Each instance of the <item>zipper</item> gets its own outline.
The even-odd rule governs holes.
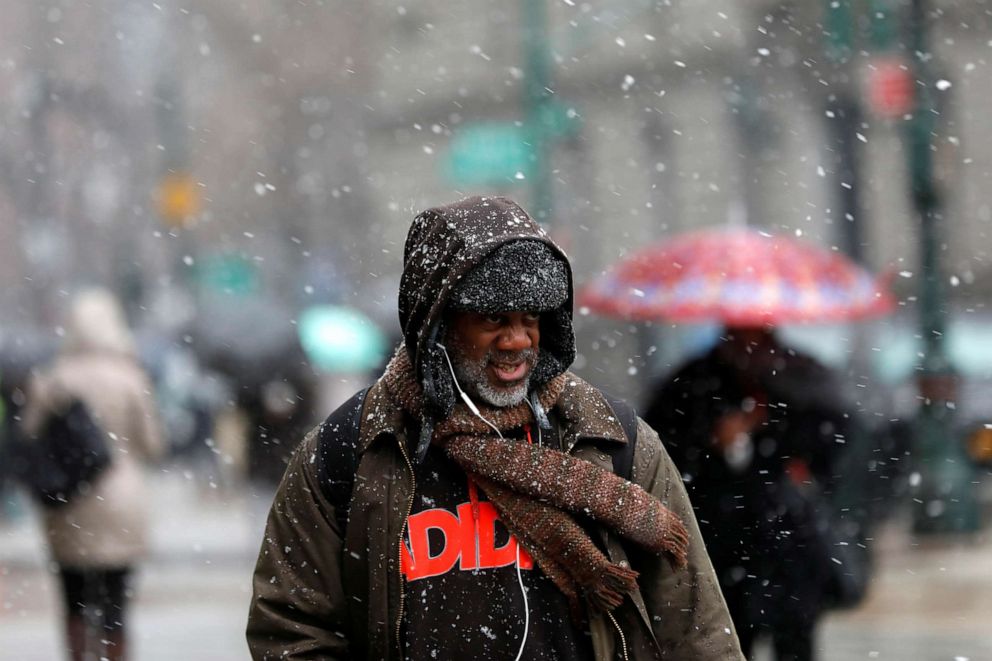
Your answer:
[[[403,651],[401,637],[402,622],[405,604],[405,592],[402,571],[402,561],[403,539],[414,502],[416,487],[416,480],[414,470],[406,449],[402,440],[397,439],[400,450],[408,468],[411,485],[411,490],[407,505],[407,509],[399,535],[397,547],[397,570],[399,574],[399,607],[396,625],[395,634],[399,658],[403,659]]]
[[[480,546],[479,542],[480,536],[480,509],[478,491],[477,485],[471,477],[467,477],[468,493],[471,505],[473,520],[473,526],[475,538],[475,566],[477,570],[480,566],[481,562],[480,555]]]
[[[629,661],[626,639],[619,625],[612,612],[607,611],[606,614],[615,627],[620,638],[624,661]]]

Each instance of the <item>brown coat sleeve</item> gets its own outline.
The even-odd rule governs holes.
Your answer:
[[[247,638],[253,660],[349,659],[346,629],[346,604],[341,579],[342,532],[338,528],[331,505],[324,499],[317,485],[314,461],[318,434],[315,429],[304,440],[292,457],[273,501],[253,578],[253,594],[247,628]]]
[[[676,570],[665,560],[655,555],[648,562],[640,561],[636,567],[641,574],[639,581],[647,609],[653,623],[655,635],[666,659],[719,660],[744,661],[737,636],[680,475],[654,431],[644,421],[639,421],[638,438],[633,469],[633,479],[658,498],[684,521],[690,536],[687,569]]]

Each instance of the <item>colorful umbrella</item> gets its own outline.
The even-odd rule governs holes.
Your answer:
[[[800,322],[837,322],[883,314],[893,309],[894,299],[880,280],[839,253],[794,238],[773,235],[750,228],[721,228],[688,233],[633,253],[579,292],[578,306],[600,314],[634,320],[666,319],[685,322],[718,321],[728,325],[751,326]]]

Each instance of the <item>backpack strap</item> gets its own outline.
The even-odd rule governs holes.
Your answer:
[[[631,480],[634,455],[637,439],[637,431],[638,419],[635,409],[625,401],[614,396],[604,391],[601,391],[620,423],[626,436],[628,442],[614,452],[612,456],[614,470],[615,474],[627,480]]]
[[[329,415],[319,428],[317,460],[317,471],[321,492],[334,508],[335,517],[342,534],[346,528],[355,476],[359,462],[358,445],[360,432],[361,414],[368,388],[365,388],[354,395]]]
[[[634,408],[625,401],[606,392],[601,391],[621,425],[628,442],[613,452],[612,456],[614,473],[626,480],[631,481],[634,456],[637,440],[638,417]],[[656,650],[661,654],[661,647],[656,637],[652,624],[653,620],[649,616],[640,588],[628,593],[644,623]],[[626,555],[624,540],[617,538],[616,542]]]

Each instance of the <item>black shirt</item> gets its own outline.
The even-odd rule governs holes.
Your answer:
[[[522,660],[592,660],[591,638],[585,627],[577,627],[570,616],[567,599],[510,535],[482,491],[470,483],[467,475],[438,449],[432,446],[417,471],[417,492],[405,534],[402,566],[406,598],[403,616],[405,657],[418,661],[425,659],[483,659],[497,661],[516,659],[524,633],[526,616],[527,637]],[[526,589],[527,607],[522,592]]]

